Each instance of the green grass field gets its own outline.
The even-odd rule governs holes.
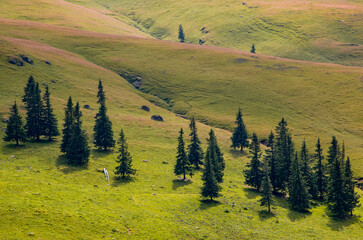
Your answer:
[[[297,146],[305,137],[311,148],[319,135],[322,139],[325,156],[331,135],[336,135],[340,142],[345,141],[347,153],[351,158],[355,175],[362,176],[363,143],[362,108],[362,68],[290,60],[222,48],[192,45],[156,40],[135,29],[130,19],[118,19],[128,24],[112,24],[114,18],[120,16],[110,5],[107,9],[101,2],[82,0],[71,2],[88,8],[77,16],[68,9],[82,9],[62,1],[41,1],[45,11],[26,1],[17,0],[10,3],[1,3],[0,24],[0,119],[7,115],[11,105],[16,99],[24,119],[26,112],[20,100],[28,77],[32,74],[44,90],[44,84],[49,84],[53,106],[61,128],[67,98],[71,95],[74,102],[79,101],[81,106],[88,104],[92,109],[82,109],[84,125],[91,141],[94,117],[98,109],[96,96],[98,79],[102,79],[107,98],[108,113],[112,121],[115,137],[124,129],[137,173],[133,180],[125,182],[115,181],[113,171],[116,166],[116,151],[105,153],[92,149],[89,165],[82,167],[69,167],[59,150],[60,136],[53,142],[29,142],[20,147],[0,141],[0,239],[240,239],[360,239],[363,232],[363,207],[356,208],[354,218],[338,222],[328,216],[325,205],[316,202],[308,215],[289,210],[286,200],[277,198],[272,208],[274,215],[267,215],[257,202],[261,195],[244,186],[243,171],[248,160],[247,156],[229,148],[235,112],[241,105],[249,132],[256,132],[264,138],[283,116],[287,119]],[[225,177],[221,197],[213,204],[202,202],[200,197],[201,177],[199,172],[189,182],[181,182],[173,174],[178,132],[182,126],[187,133],[189,121],[177,116],[176,112],[190,117],[195,115],[199,121],[198,131],[205,150],[209,128],[214,127],[226,161]],[[8,56],[17,56],[24,53],[34,60],[34,65],[15,66],[8,63]],[[125,72],[142,76],[142,91],[138,91],[119,75]],[[109,183],[96,169],[107,168],[111,177]],[[88,17],[89,9],[99,12],[102,16],[94,21]],[[162,115],[165,122],[156,122],[149,118],[154,114]],[[150,106],[151,112],[140,110],[141,105]],[[0,129],[6,128],[1,120]],[[0,130],[0,139],[5,135]]]

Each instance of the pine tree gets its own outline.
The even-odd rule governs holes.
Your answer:
[[[339,155],[339,147],[338,142],[335,136],[333,136],[332,139],[331,146],[329,147],[327,160],[330,165],[333,164],[338,157]]]
[[[316,183],[317,187],[318,195],[320,199],[323,199],[325,192],[326,194],[327,179],[325,169],[325,165],[324,167],[323,160],[324,158],[322,154],[323,149],[321,147],[320,140],[319,137],[316,146],[316,148],[314,157],[316,160],[316,164],[314,168],[315,172]]]
[[[252,153],[252,157],[250,162],[247,166],[248,168],[245,172],[245,183],[259,190],[260,189],[261,183],[263,176],[263,172],[262,174],[261,167],[262,165],[260,159],[261,155],[260,144],[257,135],[253,132],[252,142],[250,146],[250,150]]]
[[[179,31],[178,38],[182,44],[183,42],[184,44],[185,38],[185,37],[182,25],[180,23],[179,27]]]
[[[273,202],[272,189],[272,185],[270,179],[270,172],[267,160],[264,164],[263,171],[263,177],[261,185],[262,191],[262,197],[259,201],[261,206],[267,206],[269,212],[271,212],[271,208],[270,207]]]
[[[180,134],[178,138],[178,145],[177,150],[176,163],[174,168],[174,172],[176,175],[180,175],[183,174],[183,179],[186,179],[186,173],[188,173],[191,169],[191,165],[187,157],[185,150],[185,146],[183,138],[183,134],[184,134],[182,127],[181,130],[179,132]]]
[[[67,144],[66,155],[67,159],[68,159],[70,164],[76,165],[80,165],[84,164],[88,162],[90,153],[90,149],[88,145],[87,136],[86,132],[82,129],[82,123],[81,118],[82,114],[80,110],[79,104],[78,101],[74,109],[74,121],[71,128],[71,137],[69,143]]]
[[[33,93],[30,92],[31,88],[30,88],[28,94],[26,91],[25,94],[24,99],[26,99],[26,104],[27,114],[26,123],[27,137],[31,137],[36,139],[36,141],[40,141],[40,136],[44,134],[45,133],[44,128],[44,109],[43,102],[41,96],[41,92],[39,88],[39,84],[37,83],[36,82]]]
[[[64,127],[62,131],[63,135],[61,146],[61,152],[65,153],[69,144],[72,134],[72,127],[74,120],[74,116],[73,112],[74,112],[73,106],[72,99],[70,96],[68,100],[67,106],[65,109]]]
[[[119,150],[118,148],[119,155],[117,158],[116,162],[120,164],[116,168],[115,174],[117,175],[121,175],[122,178],[129,177],[129,175],[134,175],[136,172],[136,170],[132,168],[132,158],[129,151],[128,152],[128,147],[124,133],[122,129],[121,128],[120,137],[118,142],[119,146]]]
[[[276,136],[275,147],[276,173],[276,179],[275,183],[277,189],[281,190],[285,190],[287,184],[289,180],[290,172],[290,167],[293,156],[294,149],[294,145],[292,141],[291,135],[287,127],[287,123],[283,117],[276,128]]]
[[[214,173],[212,162],[212,155],[215,154],[210,152],[213,151],[213,147],[209,146],[205,155],[205,166],[204,171],[202,176],[203,184],[203,185],[201,193],[202,197],[209,198],[212,202],[213,198],[215,198],[220,196],[219,192],[221,188],[220,187]],[[209,140],[209,145],[211,145],[211,143]]]
[[[45,103],[44,114],[44,134],[49,137],[48,138],[49,141],[52,141],[52,137],[55,136],[59,136],[59,133],[57,125],[58,123],[56,118],[53,112],[53,109],[50,102],[50,95],[49,88],[50,87],[46,86],[46,90],[43,99]]]
[[[268,138],[267,147],[269,147],[270,148],[265,150],[265,155],[264,157],[268,163],[270,171],[270,180],[273,188],[273,192],[277,192],[276,185],[277,174],[276,163],[274,147],[274,135],[272,131],[271,131],[269,136]]]
[[[355,191],[355,185],[353,179],[353,174],[351,169],[350,160],[348,156],[346,163],[345,161],[344,181],[345,183],[344,189],[345,187],[345,194],[346,208],[346,212],[350,214],[351,217],[353,214],[353,210],[354,208],[359,206],[359,196]]]
[[[318,198],[318,194],[315,179],[312,170],[310,166],[310,157],[306,146],[306,142],[304,139],[302,146],[300,154],[301,164],[301,173],[302,177],[306,183],[307,189],[310,195],[313,199],[317,199]]]
[[[10,115],[5,132],[4,142],[5,141],[16,141],[16,145],[19,145],[19,141],[24,142],[26,141],[26,133],[23,124],[22,119],[18,111],[18,108],[16,102],[15,102],[13,106],[10,109],[11,112]]]
[[[191,164],[195,166],[196,170],[197,169],[201,168],[198,166],[203,164],[202,160],[203,158],[203,152],[201,146],[201,142],[197,134],[197,130],[195,121],[193,116],[193,118],[192,117],[191,121],[189,126],[191,131],[190,135],[191,139],[191,143],[188,147],[188,158]]]
[[[95,118],[94,135],[94,143],[96,147],[103,148],[104,151],[107,151],[107,147],[108,148],[114,147],[115,143],[114,139],[113,138],[112,123],[106,113],[107,109],[105,103],[105,93],[104,93],[102,84],[101,80],[99,80],[98,91],[97,98],[98,96],[98,102],[100,105],[99,111],[96,116]]]
[[[327,192],[328,202],[331,202],[334,197],[332,194],[335,192],[331,189],[335,182],[334,175],[338,174],[337,172],[336,165],[335,167],[337,160],[340,164],[338,165],[341,166],[341,162],[339,158],[340,153],[339,146],[338,142],[335,136],[333,136],[332,139],[330,147],[329,147],[327,159],[328,161],[328,173],[329,171],[328,178],[328,185]]]
[[[241,150],[242,152],[244,147],[248,147],[248,140],[247,142],[248,134],[245,125],[242,119],[242,115],[240,107],[239,109],[236,118],[235,124],[236,122],[237,126],[234,131],[232,137],[231,136],[232,143],[231,147],[236,148],[241,148]]]
[[[251,53],[256,53],[255,45],[253,44],[251,48],[251,52],[250,50]]]
[[[225,164],[223,156],[219,147],[217,141],[214,131],[211,128],[209,135],[208,144],[208,149],[210,156],[210,158],[214,173],[216,179],[219,183],[223,182],[223,178],[224,174]]]
[[[291,164],[291,173],[289,181],[289,196],[288,200],[292,208],[298,211],[306,211],[309,207],[309,201],[308,192],[307,192],[305,183],[300,173],[300,169],[297,151],[294,159]]]
[[[35,82],[33,76],[31,75],[28,80],[26,87],[24,89],[24,93],[25,93],[22,99],[22,103],[23,101],[26,105],[27,104],[32,100],[35,87]]]

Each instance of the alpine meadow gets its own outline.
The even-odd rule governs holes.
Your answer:
[[[0,2],[0,239],[345,239],[362,239],[363,231],[363,0],[245,0],[180,0],[14,0]]]

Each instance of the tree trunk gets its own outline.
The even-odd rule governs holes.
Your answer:
[[[50,141],[52,141],[52,136],[50,134],[48,137],[49,142]]]
[[[270,208],[270,204],[268,202],[268,211],[271,212]]]
[[[183,180],[185,180],[186,179],[185,172],[184,170],[183,176]]]
[[[38,141],[39,143],[40,139],[40,135],[37,135],[36,141]]]
[[[17,138],[16,140],[16,144],[18,147],[19,143],[19,140]]]

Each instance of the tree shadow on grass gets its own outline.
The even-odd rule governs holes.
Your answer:
[[[103,158],[108,156],[109,155],[114,153],[114,151],[113,150],[109,150],[105,151],[100,149],[92,149],[91,152],[93,158]]]
[[[303,212],[296,211],[292,209],[290,209],[289,213],[287,215],[292,222],[293,222],[304,219],[305,218],[311,215],[312,213],[309,211],[301,211]]]
[[[131,176],[123,178],[118,176],[114,176],[116,177],[113,177],[113,182],[111,184],[112,187],[117,187],[121,185],[127,184],[135,181],[136,180],[132,177]]]
[[[236,149],[230,149],[229,151],[232,157],[234,158],[238,158],[243,157],[248,155],[247,151],[244,150],[242,153],[240,150]]]
[[[177,188],[186,186],[192,183],[193,182],[189,179],[184,180],[182,179],[174,179],[173,181],[172,179],[173,187],[172,185],[173,190],[176,190]]]
[[[359,215],[354,215],[348,218],[344,219],[337,219],[330,215],[328,215],[329,217],[329,222],[327,225],[331,230],[336,231],[340,231],[344,229],[345,227],[349,227],[350,225],[355,224],[361,222],[360,218],[362,217]]]
[[[63,155],[59,155],[56,161],[56,166],[58,169],[59,170],[64,173],[67,174],[80,171],[87,170],[88,168],[88,163],[82,164],[84,165],[77,166],[71,165],[69,164],[67,159],[64,154]]]
[[[215,207],[221,204],[219,201],[207,199],[203,199],[205,200],[200,200],[200,204],[199,209],[202,210],[207,210],[212,207]]]
[[[259,217],[261,221],[264,221],[273,217],[275,217],[276,214],[272,212],[268,212],[267,210],[262,210],[258,212]]]
[[[250,199],[254,199],[258,197],[259,196],[261,196],[259,191],[255,189],[249,188],[243,188],[243,190],[245,193],[247,198]]]

